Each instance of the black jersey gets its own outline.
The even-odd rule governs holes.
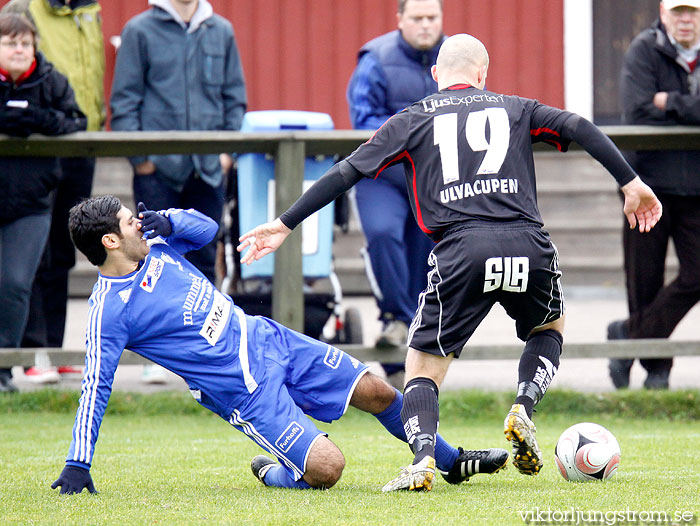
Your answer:
[[[423,99],[390,118],[371,139],[346,159],[354,168],[368,177],[378,178],[386,167],[400,162],[405,166],[407,187],[415,217],[421,229],[433,239],[438,240],[446,229],[457,223],[475,220],[499,222],[525,221],[543,225],[537,203],[532,143],[542,141],[552,144],[562,151],[566,151],[570,142],[565,133],[565,122],[575,114],[541,104],[535,100],[493,93],[465,85],[457,85]]]

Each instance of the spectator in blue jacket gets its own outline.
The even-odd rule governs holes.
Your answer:
[[[111,97],[112,129],[120,131],[153,130],[239,130],[247,103],[243,71],[232,26],[228,21],[214,13],[208,0],[149,0],[150,9],[131,19],[122,30],[120,49],[117,56]],[[133,188],[135,201],[147,202],[157,209],[178,208],[199,210],[219,224],[224,201],[222,166],[218,155],[177,155],[138,156],[130,159],[134,172]],[[186,257],[211,280],[215,282],[216,239],[200,249],[189,253]]]
[[[406,345],[409,325],[415,313],[419,293],[425,288],[428,269],[427,258],[433,244],[416,225],[406,191],[403,166],[397,165],[384,170],[381,181],[362,181],[355,186],[354,195],[355,210],[366,239],[365,263],[367,273],[380,313],[383,329],[376,345],[380,347],[397,347]],[[442,31],[442,0],[399,0],[397,16],[398,29],[378,37],[365,44],[358,53],[358,64],[349,83],[347,96],[352,124],[355,129],[378,129],[386,120],[412,103],[436,91],[437,85],[431,76],[430,68],[435,63],[439,48],[445,38]],[[403,364],[383,364],[390,381],[396,386],[403,383]]]

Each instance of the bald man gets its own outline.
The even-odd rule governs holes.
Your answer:
[[[543,398],[557,370],[563,342],[564,306],[556,248],[549,239],[537,206],[532,143],[543,141],[564,152],[574,140],[611,172],[625,196],[624,211],[631,227],[647,233],[661,217],[661,205],[650,188],[641,181],[611,141],[588,121],[577,115],[527,99],[484,91],[489,62],[485,46],[473,36],[461,34],[446,39],[431,70],[440,90],[390,118],[367,143],[336,165],[280,217],[241,236],[238,251],[248,249],[241,261],[247,264],[275,250],[296,225],[364,177],[380,178],[385,167],[402,162],[416,222],[436,244],[429,259],[428,285],[419,298],[419,306],[409,331],[405,390],[401,415],[414,458],[383,490],[431,490],[435,473],[434,453],[439,411],[438,390],[452,359],[459,356],[471,335],[497,301],[515,321],[517,336],[526,342],[519,364],[517,394],[504,423],[506,438],[512,442],[514,466],[525,475],[537,475],[543,463],[532,420],[533,407]]]

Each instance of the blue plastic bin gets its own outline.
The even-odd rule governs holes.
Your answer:
[[[238,157],[238,183],[240,232],[244,233],[262,223],[273,220],[276,216],[274,206],[275,201],[274,160],[262,154],[243,154]],[[333,202],[318,212],[306,219],[302,225],[302,271],[305,278],[326,278],[330,273],[334,216]],[[333,122],[330,115],[324,113],[280,110],[281,111],[258,111],[246,113],[243,120],[241,131],[257,132],[290,130],[333,130]],[[305,161],[304,191],[334,165],[331,157],[307,157]],[[271,277],[274,272],[274,253],[248,265],[241,266],[241,279]]]

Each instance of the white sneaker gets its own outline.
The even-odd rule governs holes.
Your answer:
[[[433,457],[427,456],[417,464],[413,464],[402,468],[398,476],[383,487],[381,491],[386,492],[403,490],[414,491],[431,491],[432,485],[435,475],[435,461]]]
[[[25,378],[32,383],[37,384],[53,384],[58,383],[60,379],[60,375],[55,367],[42,368],[36,367],[31,367],[24,372]]]
[[[393,320],[386,323],[378,339],[375,344],[376,347],[385,348],[394,348],[405,347],[407,346],[408,332],[408,328],[407,324],[399,320]]]
[[[155,384],[161,385],[167,383],[167,377],[166,370],[162,367],[158,365],[154,364],[150,364],[144,366],[141,378],[141,382],[146,384],[157,385]]]

